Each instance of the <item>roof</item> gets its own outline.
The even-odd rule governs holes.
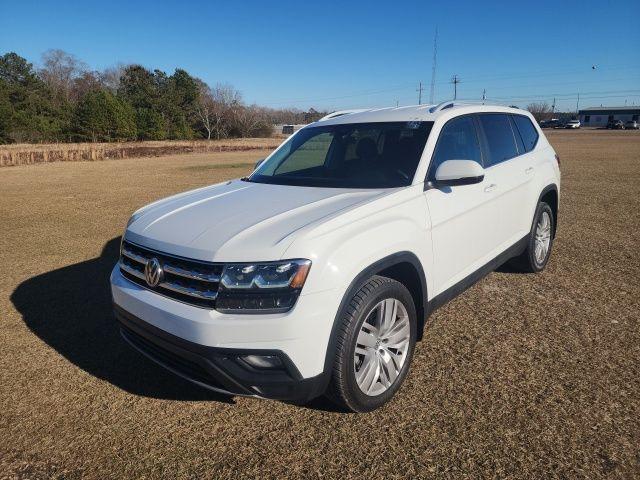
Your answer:
[[[316,123],[328,124],[357,123],[382,122],[405,121],[434,121],[441,116],[446,115],[454,111],[461,113],[486,112],[514,112],[515,110],[522,111],[511,107],[507,107],[499,105],[486,105],[450,101],[435,105],[418,105],[398,107],[392,107],[362,110],[343,111],[335,112],[324,117]]]
[[[636,113],[640,112],[640,106],[623,106],[621,107],[591,107],[579,110],[579,113],[607,112],[628,113],[632,112]]]

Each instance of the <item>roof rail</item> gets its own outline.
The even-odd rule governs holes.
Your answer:
[[[323,121],[338,117],[340,116],[367,111],[367,109],[352,109],[348,110],[344,110],[333,112],[319,119],[318,121]]]
[[[452,100],[450,101],[446,101],[429,108],[429,113],[433,113],[456,106],[475,105],[482,105],[486,104],[486,101],[460,101]]]
[[[462,107],[466,105],[500,105],[501,102],[496,102],[495,100],[490,102],[479,100],[466,100],[462,101],[454,100],[449,100],[449,101],[440,103],[429,108],[429,113],[433,113],[453,107]],[[500,106],[521,109],[514,105],[509,105],[505,103]]]
[[[455,102],[451,101],[445,101],[433,106],[429,108],[429,113],[434,113],[440,111],[444,109],[453,107]]]

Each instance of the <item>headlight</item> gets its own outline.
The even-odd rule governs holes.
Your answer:
[[[287,260],[279,262],[241,264],[227,264],[224,268],[219,286],[218,295],[216,302],[216,310],[225,312],[238,311],[253,311],[261,313],[275,313],[287,311],[293,307],[305,282],[312,263],[308,260]]]

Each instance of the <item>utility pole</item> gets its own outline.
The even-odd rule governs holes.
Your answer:
[[[396,108],[398,108],[399,104],[399,100],[396,100]]]
[[[552,107],[552,116],[555,111],[556,103],[556,99],[554,96]]]
[[[482,104],[484,105],[486,98],[486,89],[483,89],[482,100]]]
[[[420,80],[418,89],[416,90],[419,94],[418,99],[418,104],[421,105],[422,96],[423,86],[422,88],[422,83]]]
[[[454,98],[452,99],[456,100],[457,98],[457,84],[461,83],[461,81],[457,75],[453,75],[451,82],[454,86]]]
[[[436,72],[437,50],[437,46],[438,30],[436,26],[436,28],[434,39],[433,55],[432,66],[432,72],[430,92],[430,96],[429,103],[432,104],[434,103],[435,84]]]
[[[579,111],[579,105],[580,95],[578,91],[577,98],[576,109],[576,113],[580,112]]]

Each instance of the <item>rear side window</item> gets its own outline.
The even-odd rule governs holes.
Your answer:
[[[518,155],[518,150],[516,144],[514,134],[508,114],[480,114],[479,118],[487,143],[489,159],[485,161],[485,167],[489,167],[514,157]]]
[[[526,152],[530,152],[534,148],[537,143],[539,136],[537,131],[533,125],[529,118],[521,115],[513,115],[512,117],[523,141]]]
[[[482,165],[481,151],[473,118],[469,116],[463,116],[449,121],[443,128],[440,134],[433,156],[430,169],[430,173],[431,181],[435,176],[435,172],[440,164],[447,160],[473,160]]]

